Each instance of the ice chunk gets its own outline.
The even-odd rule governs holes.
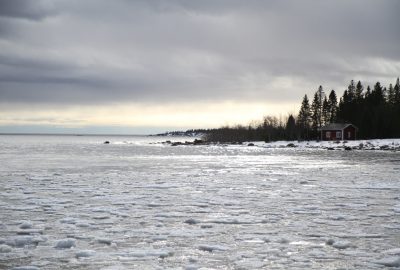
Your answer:
[[[185,270],[195,270],[199,269],[199,266],[195,265],[189,265],[185,267]]]
[[[190,225],[194,225],[200,222],[192,218],[189,219],[185,220],[185,223]]]
[[[60,223],[69,224],[76,224],[77,222],[78,221],[74,218],[66,217],[68,218],[64,218],[60,220]]]
[[[400,248],[393,248],[395,249],[390,249],[385,251],[384,253],[388,254],[399,255],[400,255]]]
[[[46,239],[42,237],[24,236],[17,236],[7,240],[6,243],[7,245],[15,247],[23,247],[27,245],[36,245],[40,242],[45,242],[46,240]]]
[[[20,267],[15,267],[11,269],[13,270],[39,270],[39,268],[35,266],[18,266]]]
[[[354,246],[350,243],[352,242],[346,241],[337,241],[339,242],[335,242],[331,245],[335,248],[340,249],[345,249],[351,247],[352,247]]]
[[[328,245],[332,246],[333,245],[335,241],[333,239],[330,239],[326,240],[325,244]]]
[[[93,256],[95,255],[95,251],[91,250],[82,250],[80,251],[75,254],[76,258],[89,257]]]
[[[29,221],[23,221],[21,225],[18,227],[21,229],[31,229],[33,226],[31,222]]]
[[[103,244],[110,245],[112,244],[112,240],[110,239],[103,238],[99,238],[98,240],[97,238],[98,243]]]
[[[150,257],[151,256],[155,256],[161,258],[166,258],[174,255],[174,252],[171,250],[156,250],[152,252],[149,252]]]
[[[80,223],[76,223],[77,228],[78,227],[85,228],[92,226],[88,223],[84,222],[78,222]]]
[[[216,251],[225,251],[229,249],[223,246],[217,245],[207,245],[203,244],[205,245],[199,245],[198,248],[199,250],[211,252]]]
[[[8,246],[3,244],[4,245],[0,245],[0,253],[7,253],[12,251],[11,247]]]
[[[156,257],[163,258],[170,257],[174,255],[174,251],[167,249],[169,250],[154,249],[150,249],[152,250],[137,250],[127,253],[121,254],[121,257],[119,258],[130,257],[141,258],[152,257]]]
[[[281,244],[286,244],[290,242],[287,238],[281,237],[283,238],[278,239],[277,242]]]
[[[388,258],[383,258],[374,262],[374,263],[382,265],[389,267],[400,267],[400,257],[386,257]]]
[[[75,239],[68,238],[66,239],[62,239],[57,242],[55,248],[62,249],[68,249],[74,247],[75,247]]]

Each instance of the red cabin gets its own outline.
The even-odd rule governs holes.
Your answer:
[[[352,124],[346,123],[348,124],[336,123],[331,123],[319,129],[321,132],[321,140],[355,140],[356,138],[356,133],[358,129],[357,127]]]

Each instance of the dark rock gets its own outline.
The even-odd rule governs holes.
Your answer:
[[[184,222],[185,223],[190,225],[194,225],[198,223],[198,221],[192,218],[189,219]]]
[[[292,147],[292,148],[296,147],[296,145],[292,143],[289,143],[289,145],[288,143],[286,147]]]
[[[382,145],[384,146],[380,146],[380,150],[388,150],[389,148],[389,146],[387,145]]]
[[[335,241],[332,239],[328,239],[325,243],[327,244],[325,245],[330,245],[330,246],[334,244]]]
[[[104,144],[110,144],[110,142],[109,141],[105,141]]]
[[[173,142],[172,141],[171,146],[178,146],[184,144],[181,142]]]
[[[352,150],[352,148],[348,146],[345,146],[344,150],[348,151]]]
[[[246,146],[254,146],[254,143],[250,143]]]
[[[204,142],[204,141],[199,139],[195,139],[193,142],[194,145],[203,144]]]
[[[332,147],[328,147],[327,150],[336,150]]]

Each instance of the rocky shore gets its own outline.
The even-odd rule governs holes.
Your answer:
[[[369,140],[341,141],[288,141],[264,142],[231,142],[227,143],[207,142],[196,138],[194,141],[173,141],[169,140],[157,143],[170,146],[194,146],[198,145],[215,146],[232,146],[251,147],[274,148],[289,148],[312,149],[339,150],[349,151],[354,150],[370,150],[393,151],[400,152],[400,139],[391,139]]]

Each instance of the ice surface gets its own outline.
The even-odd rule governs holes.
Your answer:
[[[288,142],[258,143],[253,147],[242,145],[179,147],[170,147],[148,143],[165,140],[165,138],[154,138],[83,136],[0,136],[0,236],[0,269],[12,269],[18,267],[33,267],[43,269],[101,269],[106,270],[147,269],[384,269],[389,266],[398,269],[400,224],[400,152],[396,151],[400,140],[344,142],[294,142],[298,147],[286,148]],[[343,151],[345,145],[354,147],[355,151]],[[389,145],[389,150],[382,151],[379,147]],[[333,147],[339,151],[326,151],[327,147]],[[357,150],[362,142],[364,150]],[[109,145],[102,144],[107,140],[111,141]]]

